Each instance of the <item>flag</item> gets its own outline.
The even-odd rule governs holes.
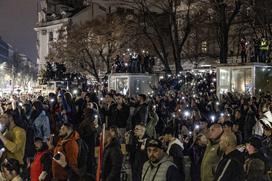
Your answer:
[[[102,169],[103,155],[104,148],[105,128],[105,124],[103,124],[102,131],[100,134],[100,143],[99,150],[98,163],[96,177],[96,181],[101,181],[101,173]]]

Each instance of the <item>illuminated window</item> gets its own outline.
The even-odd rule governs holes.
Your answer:
[[[207,53],[207,41],[203,41],[201,45],[202,53]]]

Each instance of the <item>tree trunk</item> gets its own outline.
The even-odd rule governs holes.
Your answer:
[[[228,55],[228,48],[229,50],[228,46],[229,32],[229,27],[226,26],[229,26],[223,23],[222,25],[223,25],[220,29],[219,31],[220,35],[218,36],[220,36],[219,40],[220,50],[220,63],[227,63]]]

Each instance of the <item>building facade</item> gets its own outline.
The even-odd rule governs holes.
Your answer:
[[[46,59],[49,54],[51,47],[52,42],[57,41],[60,31],[65,33],[67,27],[93,20],[94,19],[100,16],[104,16],[112,12],[121,11],[125,11],[125,4],[119,1],[97,0],[73,1],[65,1],[57,0],[59,1],[49,0],[40,0],[38,16],[38,22],[35,30],[37,33],[37,48],[38,54],[37,63],[40,71],[45,65],[47,60]]]
[[[7,62],[9,58],[9,46],[5,41],[1,39],[1,36],[0,38],[0,63]]]

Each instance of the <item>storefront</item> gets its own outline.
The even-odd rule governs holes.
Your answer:
[[[131,95],[129,96],[140,94],[144,94],[149,95],[153,94],[152,85],[157,84],[155,83],[159,81],[157,79],[156,81],[156,76],[154,76],[146,74],[138,74],[120,73],[116,73],[109,76],[109,90],[114,90],[119,93],[126,95]]]
[[[253,95],[261,92],[272,91],[272,66],[267,66],[269,65],[265,64],[253,63],[255,64],[237,65],[226,65],[218,66],[217,69],[217,93],[218,97],[219,95],[224,93],[229,92],[248,93]]]

